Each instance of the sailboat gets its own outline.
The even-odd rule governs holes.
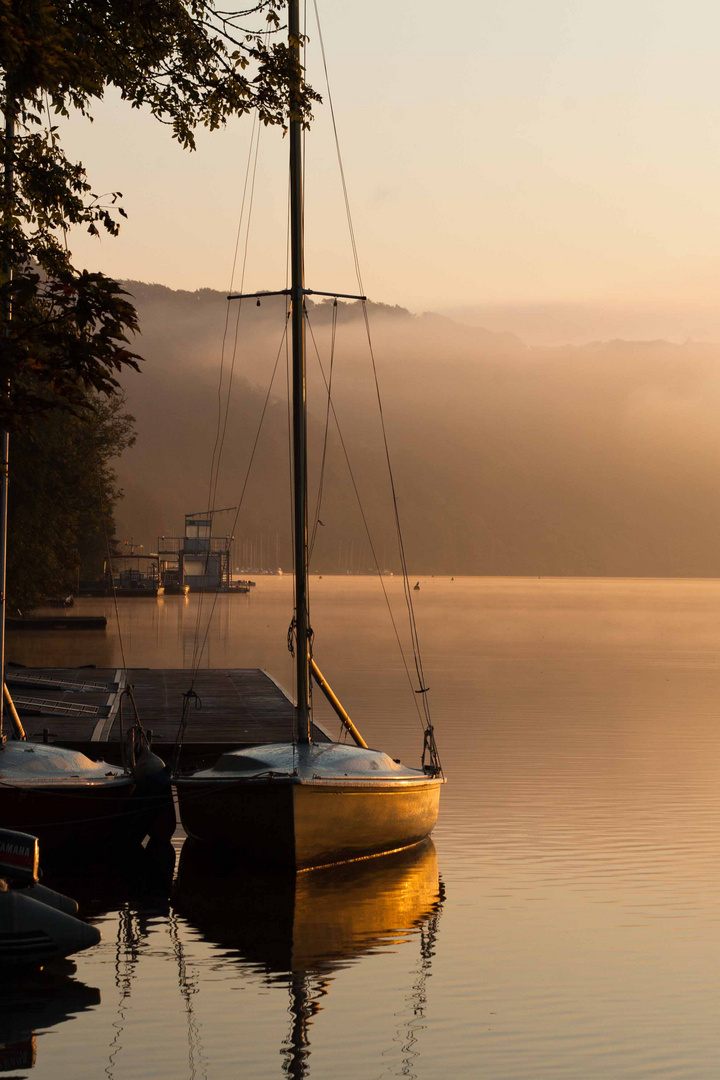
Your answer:
[[[195,839],[237,851],[262,862],[303,869],[395,851],[417,844],[431,833],[438,816],[440,790],[444,780],[431,723],[426,724],[422,768],[411,769],[378,750],[370,749],[320,672],[312,654],[308,593],[309,576],[305,324],[305,298],[308,294],[364,301],[365,297],[307,289],[304,281],[302,124],[299,107],[300,43],[299,0],[288,0],[289,47],[295,59],[295,75],[290,88],[289,152],[290,158],[291,288],[273,293],[239,294],[230,300],[281,294],[290,298],[292,346],[293,507],[295,606],[293,625],[297,698],[295,740],[225,752],[213,767],[175,778],[181,821],[186,833]],[[325,695],[355,743],[314,743],[312,726],[311,677]]]
[[[66,855],[70,849],[87,854],[90,849],[101,851],[117,845],[139,844],[146,835],[161,837],[174,830],[175,820],[168,780],[162,761],[151,753],[144,732],[133,724],[126,747],[130,761],[122,767],[91,759],[81,752],[60,746],[28,739],[6,684],[3,699],[7,711],[0,710],[0,828],[29,832],[41,841],[44,855],[60,850]],[[6,714],[11,720],[11,738],[3,734],[3,722]]]
[[[132,774],[121,768],[92,760],[81,753],[57,746],[20,739],[9,739],[0,746],[0,827],[32,833],[41,840],[44,853],[67,846],[98,845],[130,838],[136,825],[137,809],[131,797],[137,787]]]

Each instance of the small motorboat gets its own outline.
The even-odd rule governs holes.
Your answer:
[[[73,900],[39,884],[38,839],[22,832],[0,829],[0,969],[37,967],[57,958],[62,958],[96,945],[102,938],[98,929],[76,918],[77,905]]]

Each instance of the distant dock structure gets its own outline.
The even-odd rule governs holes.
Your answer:
[[[189,586],[192,592],[229,592],[232,584],[231,563],[232,535],[216,536],[212,534],[213,515],[236,509],[231,507],[220,510],[186,514],[183,537],[159,537],[157,551],[160,562],[161,578],[166,585],[182,587]]]

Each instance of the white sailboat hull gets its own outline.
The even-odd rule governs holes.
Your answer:
[[[28,832],[40,838],[43,854],[58,847],[103,844],[109,840],[131,835],[137,812],[130,801],[136,783],[131,775],[104,762],[94,762],[81,753],[52,745],[16,740],[5,743],[0,749],[0,827]]]

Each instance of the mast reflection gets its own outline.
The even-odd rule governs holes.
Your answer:
[[[117,929],[114,959],[114,987],[117,995],[105,1070],[108,1080],[114,1079],[122,1055],[131,998],[143,952],[152,924],[162,917],[169,918],[170,908],[169,900],[176,854],[171,844],[151,843],[146,848],[136,847],[96,852],[91,859],[84,853],[82,859],[73,859],[71,855],[55,860],[43,860],[43,881],[59,891],[73,896],[79,903],[84,916],[94,918],[112,912],[117,912]]]
[[[290,1002],[288,1010],[291,1020],[289,1033],[282,1046],[280,1052],[283,1059],[283,1072],[294,1080],[300,1080],[309,1075],[309,1058],[311,1051],[309,1032],[311,1020],[320,1010],[319,997],[326,993],[327,979],[318,980],[320,989],[314,994],[313,979],[312,974],[301,972],[292,974],[289,983],[289,992]]]
[[[425,1009],[425,987],[437,934],[437,920],[444,896],[438,873],[436,851],[431,839],[413,848],[397,854],[294,874],[265,870],[253,865],[225,860],[222,855],[187,840],[182,852],[174,896],[175,909],[210,942],[236,952],[245,960],[263,965],[268,974],[284,976],[289,992],[290,1029],[281,1049],[284,1074],[297,1080],[309,1076],[312,1020],[322,1008],[332,982],[332,973],[353,963],[373,950],[419,937],[422,957],[414,984],[412,1014],[414,1028]],[[414,1031],[405,1031],[402,1042],[416,1043]]]

